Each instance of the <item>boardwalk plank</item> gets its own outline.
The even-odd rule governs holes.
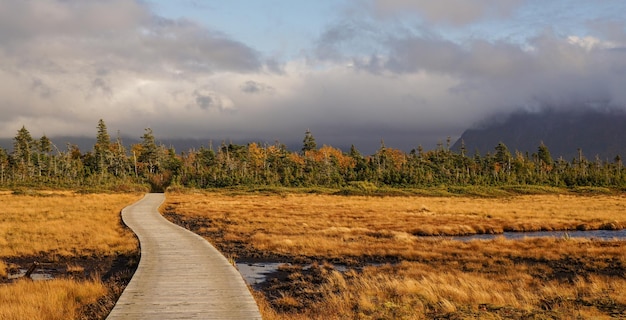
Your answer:
[[[135,233],[139,239],[141,248],[141,258],[136,272],[107,319],[110,320],[127,319],[261,319],[258,307],[242,277],[223,255],[204,239],[197,235],[168,221],[158,213],[158,207],[165,199],[164,194],[147,194],[143,199],[123,210],[122,215],[123,220]]]

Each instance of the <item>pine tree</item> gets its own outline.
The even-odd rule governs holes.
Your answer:
[[[108,163],[111,159],[111,144],[110,137],[108,133],[106,125],[101,118],[98,123],[97,129],[98,129],[96,140],[96,144],[94,146],[94,155],[97,165],[97,170],[104,175],[108,167]]]
[[[45,160],[49,158],[49,153],[51,152],[52,148],[52,143],[46,135],[43,135],[36,144],[37,146],[37,159],[38,175],[41,176],[44,168],[44,164]]]
[[[305,137],[304,137],[302,150],[303,154],[307,152],[308,151],[316,150],[317,149],[317,145],[315,139],[309,129],[305,133]]]
[[[505,165],[507,165],[510,161],[512,157],[510,152],[509,152],[508,148],[504,143],[500,142],[495,148],[496,152],[495,155],[495,161],[499,163],[504,166]]]
[[[17,167],[19,172],[21,172],[21,178],[24,179],[24,174],[32,175],[31,168],[32,170],[32,157],[35,146],[34,140],[31,135],[29,131],[23,126],[18,132],[14,138],[13,151],[11,157],[13,164]]]
[[[506,172],[510,172],[512,156],[508,149],[508,147],[502,142],[500,142],[495,148],[496,152],[494,156],[494,159],[497,164],[502,168],[504,168]]]
[[[127,151],[118,132],[117,137],[112,149],[112,173],[116,176],[121,176],[127,173],[130,175],[132,170],[127,156]]]
[[[542,142],[538,148],[538,152],[537,154],[539,161],[543,162],[544,164],[548,166],[552,165],[554,161],[553,160],[551,156],[550,152],[547,146]]]
[[[7,169],[8,165],[8,158],[9,160],[8,154],[6,150],[2,148],[0,148],[0,185],[3,185],[5,182],[5,170]]]
[[[150,128],[145,128],[145,132],[141,139],[142,139],[141,146],[141,153],[138,157],[138,161],[148,166],[148,173],[155,173],[157,169],[158,161],[158,148],[156,144],[152,129]]]

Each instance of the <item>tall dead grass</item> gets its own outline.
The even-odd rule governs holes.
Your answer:
[[[208,234],[219,231],[224,241],[242,241],[258,250],[284,254],[297,254],[330,257],[355,256],[384,256],[391,255],[412,259],[428,253],[420,236],[446,235],[497,234],[508,231],[565,230],[611,228],[618,229],[626,225],[626,199],[621,196],[605,196],[589,197],[558,195],[521,196],[510,198],[414,197],[351,197],[320,195],[289,194],[284,196],[270,195],[242,195],[234,196],[216,193],[201,194],[170,194],[165,207],[171,207],[177,214],[210,220],[210,225],[196,231]]]
[[[552,281],[541,282],[525,273],[510,269],[512,273],[506,280],[494,279],[489,276],[450,269],[438,270],[421,263],[404,262],[395,266],[365,268],[362,273],[348,272],[343,274],[336,271],[331,273],[320,289],[325,300],[314,303],[308,308],[300,312],[284,313],[270,312],[263,318],[267,320],[290,319],[402,319],[458,318],[479,319],[545,319],[613,319],[616,315],[605,311],[612,306],[624,304],[626,280],[602,276],[593,276],[586,279],[580,277],[571,283]]]
[[[583,318],[606,319],[626,316],[626,242],[560,238],[529,238],[510,241],[501,236],[491,240],[456,241],[445,237],[422,237],[422,235],[455,235],[514,231],[593,229],[610,226],[622,228],[626,220],[626,199],[622,196],[598,196],[538,195],[506,198],[376,197],[287,194],[280,195],[242,194],[235,196],[219,193],[169,194],[163,211],[179,215],[184,222],[215,243],[244,245],[252,252],[268,252],[286,256],[338,261],[403,261],[396,265],[366,267],[362,271],[332,272],[324,275],[320,285],[296,283],[292,291],[301,287],[301,294],[285,291],[268,296],[256,294],[265,319],[401,319],[468,318],[518,319],[525,318]],[[307,302],[298,299],[308,296],[324,297]],[[295,273],[289,276],[297,278],[302,274]]]
[[[41,191],[33,194],[14,194],[7,192],[0,192],[0,278],[7,276],[7,267],[2,259],[25,257],[42,257],[46,259],[53,259],[60,256],[68,258],[75,257],[94,257],[115,256],[120,254],[129,255],[137,251],[138,243],[133,234],[122,226],[119,214],[122,208],[140,199],[140,194],[76,194],[71,192]],[[104,296],[107,290],[100,280],[80,281],[67,278],[44,281],[19,281],[0,285],[0,319],[75,319],[80,316],[80,309]],[[76,270],[76,265],[67,269]]]
[[[80,315],[80,309],[85,305],[93,303],[106,293],[106,289],[100,281],[76,281],[68,279],[57,279],[46,281],[36,281],[22,280],[10,285],[0,285],[0,319],[7,320],[54,320],[77,319]]]
[[[119,214],[123,207],[139,199],[139,194],[76,194],[72,192],[49,192],[36,195],[13,195],[7,192],[0,194],[0,201],[2,205],[0,221],[0,257],[32,256],[43,253],[64,256],[112,255],[118,253],[129,253],[136,249],[138,245],[133,234],[121,226]]]

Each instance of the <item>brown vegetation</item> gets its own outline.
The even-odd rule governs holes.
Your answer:
[[[626,244],[622,241],[600,241],[591,239],[543,238],[478,240],[463,242],[444,237],[422,237],[422,235],[456,235],[510,231],[622,228],[626,222],[624,196],[599,196],[539,195],[487,199],[463,197],[352,197],[296,194],[278,195],[258,194],[196,193],[192,194],[170,194],[163,210],[166,216],[206,237],[225,253],[239,260],[259,259],[314,263],[313,267],[305,269],[297,265],[283,270],[285,276],[263,285],[263,294],[255,294],[266,319],[339,319],[348,318],[371,319],[391,318],[402,319],[438,318],[597,318],[626,317]],[[352,270],[340,273],[325,261],[350,265]]]
[[[81,318],[80,310],[86,305],[97,303],[98,299],[106,294],[106,288],[100,280],[80,281],[68,279],[57,279],[46,281],[37,281],[21,280],[9,285],[0,285],[0,319],[13,320],[29,319],[34,320],[75,319]]]
[[[219,242],[242,242],[252,249],[268,253],[343,259],[347,256],[364,257],[378,257],[393,256],[409,259],[415,259],[431,251],[429,242],[422,240],[420,236],[444,235],[499,234],[505,231],[520,231],[598,229],[605,227],[622,228],[626,223],[624,212],[626,208],[625,198],[621,196],[606,196],[586,197],[566,195],[538,195],[501,198],[437,197],[380,197],[291,194],[281,196],[257,194],[231,196],[225,193],[189,194],[169,194],[165,212],[172,211],[204,225],[197,232],[207,235],[216,234]]]
[[[73,319],[106,315],[120,292],[119,286],[129,275],[127,270],[136,259],[138,244],[133,234],[122,226],[119,214],[123,207],[139,199],[139,194],[79,194],[67,191],[44,191],[10,192],[0,192],[0,201],[3,205],[0,223],[0,284],[0,319]],[[11,281],[7,276],[31,265],[35,260],[50,269],[56,279],[48,281]]]

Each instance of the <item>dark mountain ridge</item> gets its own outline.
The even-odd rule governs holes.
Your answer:
[[[496,146],[501,142],[505,144],[512,153],[516,151],[532,153],[536,153],[541,142],[548,147],[553,158],[557,160],[560,156],[569,161],[579,156],[579,148],[586,159],[593,160],[597,157],[604,161],[613,161],[617,155],[626,157],[626,144],[623,139],[626,135],[626,112],[619,110],[583,110],[579,109],[574,111],[556,110],[546,110],[538,113],[526,112],[516,112],[504,119],[486,124],[474,129],[467,129],[453,146],[453,150],[459,151],[463,142],[468,153],[472,154],[476,151],[483,155],[488,152],[493,154]]]

